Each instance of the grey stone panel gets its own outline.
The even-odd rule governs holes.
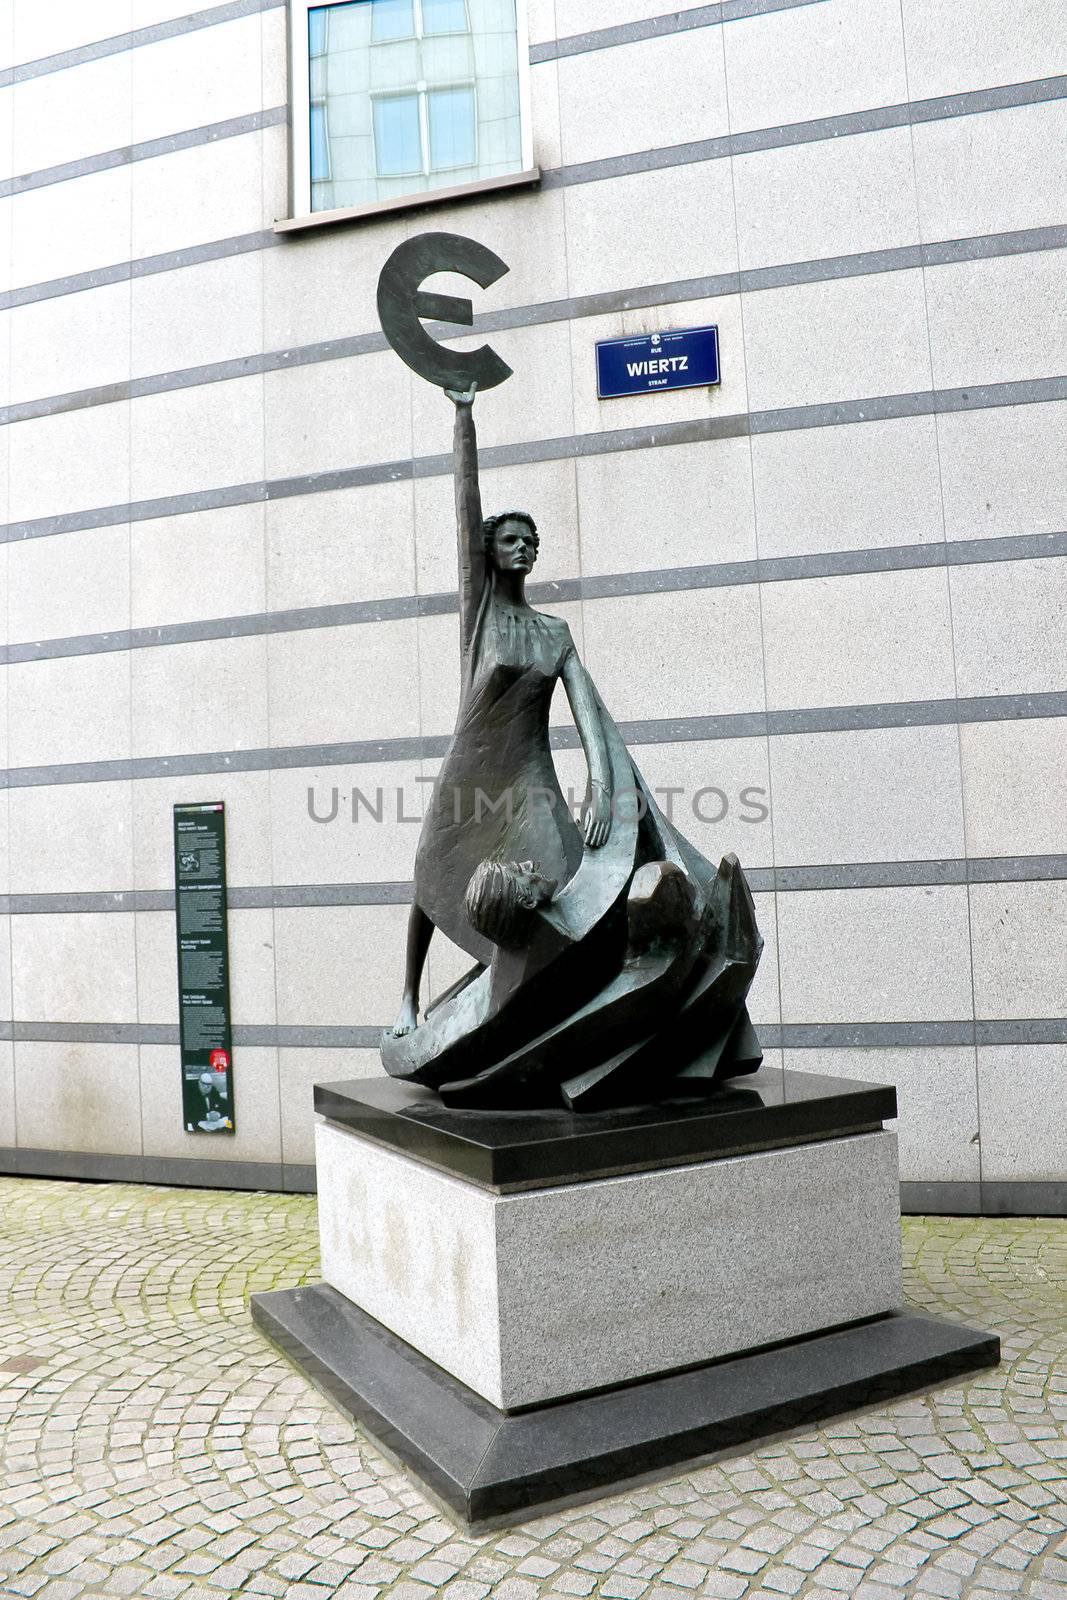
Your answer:
[[[95,173],[233,137],[238,137],[270,127],[285,124],[288,120],[288,107],[273,107],[262,111],[250,113],[213,124],[93,155],[6,179],[0,180],[0,199],[75,179]]]
[[[753,890],[781,892],[977,882],[1021,882],[1067,878],[1067,854],[989,858],[873,862],[749,869],[747,876]],[[232,886],[227,900],[232,910],[314,907],[409,904],[413,887],[410,880],[343,883],[311,883],[271,886]],[[0,895],[0,915],[38,915],[91,912],[123,913],[174,910],[174,891],[162,890],[26,893]]]
[[[981,1214],[991,1216],[1034,1216],[1067,1217],[1067,1182],[1059,1181],[1000,1182],[983,1181]]]
[[[224,3],[0,70],[0,89],[19,83],[251,15],[285,6],[286,0],[228,0]],[[821,0],[723,0],[717,3],[636,23],[596,31],[531,47],[532,64],[591,49],[601,49],[697,27],[703,27],[814,3]]]
[[[858,135],[917,122],[933,121],[1061,99],[1067,91],[1067,77],[1057,76],[1028,82],[787,124],[561,167],[541,175],[544,188],[562,187],[632,174],[811,142]]]
[[[718,716],[620,722],[620,730],[629,745],[643,745],[869,728],[884,728],[1028,718],[1039,719],[1067,716],[1067,693],[989,697],[964,700],[942,700],[725,714]],[[160,778],[187,775],[413,760],[443,756],[448,744],[447,734],[311,746],[280,746],[275,748],[81,762],[0,770],[0,788]],[[579,747],[574,728],[552,729],[552,747],[561,751]]]
[[[821,2],[821,0],[723,0],[715,3],[568,36],[530,47],[531,64],[538,64],[592,51],[611,48],[691,30]]]
[[[147,277],[210,261],[276,247],[282,242],[274,230],[262,230],[94,269],[84,272],[0,292],[0,311],[136,278]]]
[[[283,6],[287,0],[227,0],[224,4],[180,16],[35,60],[0,69],[0,89],[46,75],[201,29]]]
[[[316,1171],[313,1164],[301,1163],[285,1163],[282,1169],[282,1187],[286,1193],[316,1193]]]
[[[900,1186],[900,1202],[902,1215],[953,1215],[958,1216],[979,1215],[982,1211],[980,1182],[952,1181],[903,1181]]]
[[[93,1152],[34,1150],[0,1147],[0,1172],[86,1181],[130,1181],[184,1186],[315,1194],[317,1173],[313,1164],[232,1162],[99,1155]],[[1067,1185],[1057,1182],[1007,1182],[1001,1183],[901,1182],[900,1207],[904,1215],[944,1215],[1067,1216]]]
[[[623,291],[623,299],[633,305],[649,305],[698,296],[782,286],[787,283],[945,263],[1013,252],[1013,248],[1036,249],[1055,248],[1060,228],[1020,230],[1019,240],[1028,235],[1031,243],[1001,247],[981,238],[952,240],[833,259],[826,263],[802,263],[649,288]],[[232,254],[279,246],[280,236],[268,229],[95,269],[91,271],[6,291],[0,295],[1,309],[128,279],[167,271]],[[742,136],[758,149],[772,149],[797,142],[796,127],[808,129],[807,140],[903,125],[898,106],[889,113],[860,112],[861,126],[837,128],[838,119],[823,119],[830,125],[819,135],[820,124],[800,124],[787,129],[769,129]],[[593,162],[542,174],[542,187],[549,188],[619,176],[612,162]],[[654,154],[668,157],[667,166],[718,158],[730,153],[728,140],[721,139],[665,152],[648,152],[652,164],[640,170],[655,170]],[[968,95],[944,102],[946,117],[998,108],[969,102]],[[1062,80],[1039,80],[1037,100],[1060,98]],[[497,314],[505,319],[498,326],[523,326],[523,311]],[[476,326],[488,329],[494,325],[491,317],[476,318]],[[1034,103],[1025,98],[1007,101],[1010,105]],[[1019,91],[1033,91],[1035,85],[1018,85]],[[1010,241],[1011,234],[989,237]],[[583,314],[596,314],[591,305]],[[613,302],[618,295],[604,297]],[[591,303],[601,297],[588,296]]]
[[[22,1148],[0,1148],[0,1172],[29,1176],[105,1182],[132,1182],[256,1191],[313,1192],[314,1169],[297,1166],[287,1168],[280,1163],[103,1154],[87,1151]]]
[[[896,418],[1040,403],[1067,398],[1067,378],[1054,377],[754,411],[680,422],[566,436],[484,448],[479,454],[485,469],[719,439]],[[0,524],[0,543],[143,520],[415,478],[439,477],[451,471],[451,456],[436,455],[268,480],[256,481]]]
[[[529,585],[528,593],[535,605],[619,597],[863,573],[1050,558],[1067,554],[1067,532],[889,547],[590,576]],[[0,647],[0,663],[14,663],[149,648],[173,644],[372,623],[412,617],[451,614],[457,609],[456,594],[442,593],[348,602],[42,640],[24,641]]]
[[[784,1047],[803,1050],[893,1048],[982,1045],[1067,1044],[1067,1019],[1037,1018],[975,1023],[967,1020],[863,1023],[759,1023],[758,1034],[765,1051]],[[109,1023],[0,1020],[0,1040],[67,1043],[171,1045],[178,1044],[178,1025],[146,1023]],[[234,1043],[238,1046],[377,1051],[381,1025],[237,1025],[234,1029]]]
[[[1061,98],[1067,79],[1052,78],[1030,83],[813,120],[565,166],[542,175],[542,186],[548,189],[744,154],[751,152],[865,133],[915,122],[937,120]],[[119,148],[0,180],[0,199],[200,145],[288,123],[288,106],[276,106],[214,124]]]

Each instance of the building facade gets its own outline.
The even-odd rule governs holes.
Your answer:
[[[767,946],[751,1004],[769,1064],[898,1084],[904,1205],[931,1210],[1062,1210],[1067,1159],[1067,948],[1065,295],[1064,28],[1052,0],[732,0],[690,7],[681,0],[529,0],[529,6],[386,0],[379,41],[367,36],[367,4],[315,7],[237,0],[187,15],[188,0],[6,0],[0,22],[0,382],[2,397],[0,928],[0,1170],[295,1188],[312,1183],[312,1083],[379,1071],[375,1040],[398,1002],[417,820],[456,711],[459,681],[448,403],[386,349],[374,310],[377,273],[400,240],[433,228],[481,240],[511,267],[487,292],[446,278],[432,285],[474,298],[474,345],[489,340],[516,375],[477,401],[486,510],[528,507],[541,528],[535,603],[567,619],[602,697],[679,822],[708,857],[736,850],[751,878]],[[226,803],[237,1134],[186,1133],[181,1109],[172,840],[175,802]],[[719,328],[721,384],[601,401],[596,392],[595,341],[709,324]],[[558,756],[564,787],[585,781],[563,704]],[[428,987],[440,991],[461,967],[435,940]]]

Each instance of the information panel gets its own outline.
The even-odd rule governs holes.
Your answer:
[[[227,924],[225,815],[223,802],[174,805],[174,840],[183,1117],[186,1132],[235,1133]]]
[[[717,325],[669,331],[600,341],[596,345],[598,396],[604,398],[646,393],[660,390],[714,385],[720,382],[719,342]]]

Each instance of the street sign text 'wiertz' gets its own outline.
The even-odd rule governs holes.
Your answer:
[[[699,328],[667,331],[601,341],[596,344],[598,394],[601,399],[671,389],[717,385],[720,381],[718,326],[711,325]]]

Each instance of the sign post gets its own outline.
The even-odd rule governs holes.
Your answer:
[[[229,977],[224,803],[180,804],[174,806],[174,842],[183,1119],[186,1132],[234,1133],[236,1129],[234,1102]]]

